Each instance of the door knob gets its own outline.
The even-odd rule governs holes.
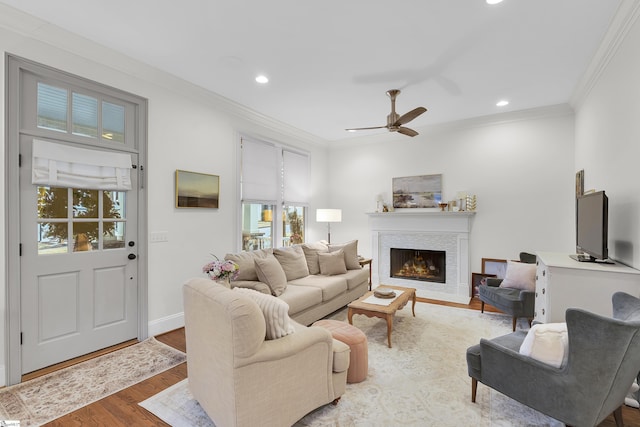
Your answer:
[[[128,255],[128,259],[131,260],[133,260],[137,258],[137,256],[135,254],[131,253]]]

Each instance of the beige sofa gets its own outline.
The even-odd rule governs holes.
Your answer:
[[[368,272],[360,266],[357,251],[357,240],[342,244],[332,245],[322,242],[298,245],[285,248],[260,250],[225,255],[225,259],[232,260],[240,265],[239,276],[231,283],[232,287],[242,287],[249,288],[277,296],[288,304],[291,318],[304,325],[308,325],[324,317],[363,295],[368,289]]]
[[[329,331],[318,327],[305,327],[286,317],[286,304],[271,296],[245,290],[231,290],[203,277],[189,280],[183,287],[188,377],[191,393],[218,427],[241,426],[289,426],[316,408],[336,400],[344,393],[349,362],[349,346],[333,339]],[[268,300],[268,304],[277,303],[283,306],[279,312],[280,320],[284,317],[288,325],[281,330],[287,335],[268,340],[269,327],[265,319],[272,319],[264,305],[258,305],[256,297]]]

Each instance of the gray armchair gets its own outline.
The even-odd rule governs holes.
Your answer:
[[[479,344],[471,347],[467,350],[468,373],[472,379],[472,402],[475,402],[478,381],[542,413],[572,426],[596,426],[613,412],[618,426],[623,426],[621,406],[640,368],[640,300],[625,293],[619,292],[613,295],[613,318],[604,317],[579,309],[567,309],[566,314],[568,337],[568,359],[564,366],[556,368],[518,353],[526,334],[523,330],[490,340],[482,339]]]
[[[478,289],[478,295],[481,301],[481,312],[484,312],[485,303],[495,307],[499,310],[512,316],[512,326],[514,332],[516,328],[517,319],[521,317],[527,317],[530,326],[534,316],[535,302],[535,292],[531,291],[499,287],[503,279],[486,278],[486,285],[481,285]],[[519,256],[521,262],[533,264],[536,263],[536,255],[530,254],[522,251]]]

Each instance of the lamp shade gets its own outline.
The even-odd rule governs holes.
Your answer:
[[[341,222],[342,213],[341,209],[316,209],[316,222]]]

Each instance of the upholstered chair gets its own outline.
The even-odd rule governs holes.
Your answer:
[[[188,378],[190,391],[217,427],[290,426],[311,411],[327,403],[336,402],[345,391],[349,357],[349,346],[333,339],[329,330],[317,327],[305,327],[287,318],[279,318],[276,323],[265,321],[265,312],[272,321],[279,314],[288,312],[288,305],[277,298],[248,289],[232,290],[207,279],[199,278],[188,281],[183,287]],[[285,304],[284,312],[269,308],[271,303]]]
[[[554,366],[542,356],[550,353],[550,337],[543,338],[540,344],[546,351],[528,355],[523,354],[523,344],[533,332],[519,331],[490,340],[484,339],[467,350],[468,373],[472,379],[472,403],[476,400],[477,382],[482,383],[517,401],[570,426],[596,426],[613,412],[618,426],[623,426],[621,407],[630,388],[640,369],[640,299],[619,291],[612,296],[613,310],[613,319],[575,308],[566,310],[566,334],[568,342],[563,349],[566,360]]]
[[[522,285],[514,288],[501,286],[503,279],[487,278],[486,284],[478,287],[478,295],[481,302],[481,312],[484,312],[485,303],[490,305],[507,314],[512,315],[512,325],[513,331],[515,331],[518,318],[524,317],[528,319],[530,326],[534,316],[535,304],[535,284],[533,284],[534,290],[529,286]],[[524,252],[520,252],[520,263],[532,264],[536,264],[536,255]],[[506,273],[509,273],[510,266],[509,266]],[[535,280],[532,276],[531,280]]]

